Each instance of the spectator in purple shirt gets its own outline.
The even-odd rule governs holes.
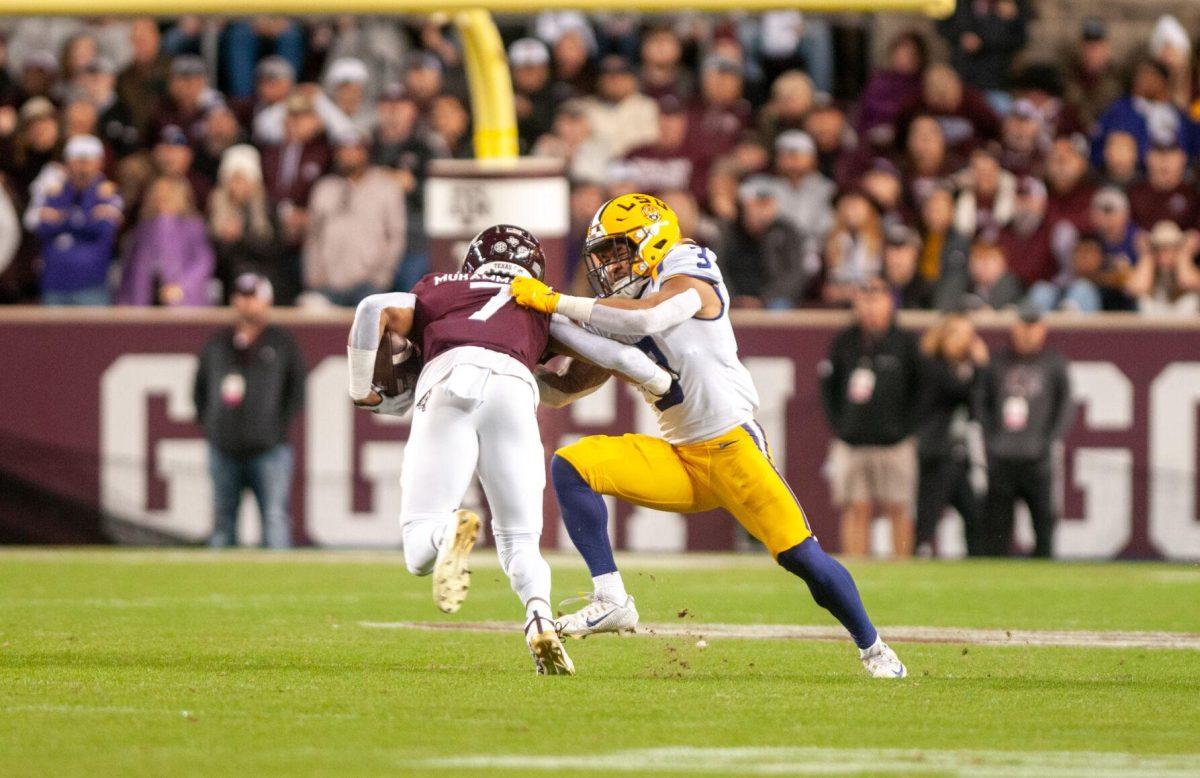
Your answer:
[[[215,265],[214,255],[206,233],[205,224],[191,201],[191,190],[186,180],[178,177],[160,177],[153,182],[147,194],[139,222],[133,234],[125,260],[118,300],[119,304],[130,305],[200,306],[210,304],[210,285]]]

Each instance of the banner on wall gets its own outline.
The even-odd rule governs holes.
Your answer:
[[[0,390],[0,538],[6,542],[203,542],[211,527],[207,450],[191,401],[196,352],[219,325],[213,314],[88,317],[87,322],[30,314],[0,321],[0,363],[7,366]],[[1060,455],[1058,489],[1063,519],[1057,536],[1056,555],[1065,558],[1139,558],[1200,559],[1200,535],[1196,491],[1200,370],[1197,329],[1103,327],[1053,330],[1050,343],[1070,357],[1077,415]],[[297,337],[308,364],[307,404],[292,433],[297,460],[292,509],[297,542],[332,547],[398,547],[399,472],[408,422],[356,411],[345,398],[345,321],[339,318],[316,321],[291,316],[284,323]],[[737,324],[742,356],[762,395],[759,420],[771,440],[780,467],[805,506],[815,530],[826,546],[836,548],[836,516],[822,472],[830,436],[822,415],[816,369],[837,327],[829,315],[797,315],[777,324],[762,316],[743,317]],[[733,520],[721,512],[687,517],[613,504],[611,529],[618,549],[661,552],[730,550],[746,543]],[[656,431],[652,415],[642,400],[625,387],[612,383],[568,409],[541,411],[546,452],[586,434]],[[950,556],[962,553],[961,531],[950,513],[939,530],[939,553]],[[546,494],[546,546],[568,546],[551,492]],[[243,543],[257,540],[257,522],[246,520]],[[478,488],[467,499],[485,510]],[[999,346],[1004,332],[994,331],[987,336]],[[1029,542],[1028,532],[1018,532],[1018,542]]]

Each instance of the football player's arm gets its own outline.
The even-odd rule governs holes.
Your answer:
[[[523,285],[534,287],[532,300],[514,287],[514,295],[518,303],[549,312],[557,312],[577,322],[592,324],[603,331],[618,335],[653,335],[671,328],[699,314],[709,317],[718,316],[723,304],[712,283],[689,276],[680,275],[668,279],[657,293],[638,299],[614,298],[597,299],[562,295],[537,282],[518,279]]]
[[[559,371],[538,366],[535,372],[541,403],[556,408],[561,408],[596,391],[608,380],[611,374],[608,370],[579,359],[571,359],[567,366]]]
[[[417,296],[410,293],[388,293],[368,296],[361,301],[357,307],[349,336],[347,350],[349,369],[349,395],[357,405],[377,405],[381,398],[372,388],[372,381],[379,343],[385,330],[406,337],[411,333],[413,324]]]
[[[632,383],[656,396],[664,395],[670,388],[672,376],[640,350],[587,331],[560,315],[554,315],[551,320],[550,335],[555,343],[569,351],[570,355],[579,357],[599,367],[625,377]]]

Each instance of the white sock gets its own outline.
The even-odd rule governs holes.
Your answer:
[[[594,593],[618,604],[624,604],[628,597],[620,573],[615,571],[614,572],[593,577]]]
[[[512,588],[523,604],[538,600],[547,604],[543,615],[550,616],[551,612],[548,605],[551,589],[551,573],[548,565],[540,553],[539,544],[540,532],[530,531],[503,531],[494,533],[498,555],[505,574],[509,577]]]
[[[403,548],[407,567],[410,573],[421,576],[431,573],[437,556],[438,550],[446,531],[446,518],[430,516],[422,516],[405,521],[402,529],[403,537]]]
[[[526,620],[528,621],[533,618],[535,614],[552,621],[553,615],[548,601],[538,598],[532,598],[526,604]]]

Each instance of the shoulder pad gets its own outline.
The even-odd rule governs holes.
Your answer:
[[[658,279],[660,283],[673,276],[686,275],[713,283],[720,283],[722,279],[715,253],[709,249],[694,243],[682,243],[671,249],[658,269]]]

